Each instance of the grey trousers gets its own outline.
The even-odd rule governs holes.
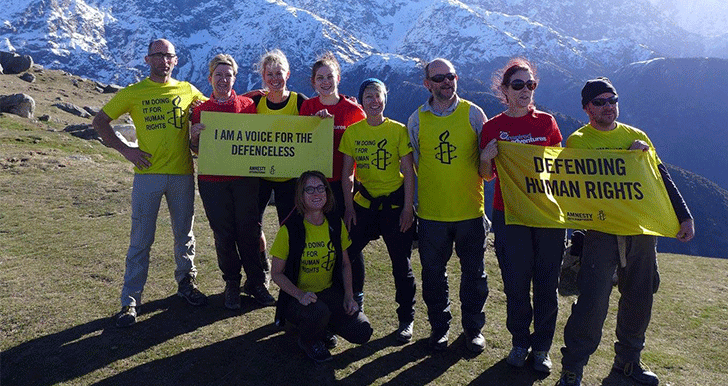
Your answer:
[[[618,236],[589,230],[585,236],[580,269],[577,279],[580,294],[577,300],[572,306],[572,311],[564,330],[565,347],[561,348],[563,368],[581,375],[590,355],[595,352],[601,340],[603,325],[608,312],[613,272],[617,269],[620,297],[618,306],[615,351],[615,363],[621,364],[638,361],[645,342],[645,333],[650,322],[654,291],[657,278],[656,259],[656,237],[644,235],[634,236]],[[622,239],[623,259],[620,253],[620,239]],[[619,261],[624,261],[624,267]]]
[[[174,239],[174,256],[176,264],[175,279],[178,283],[187,275],[196,276],[196,269],[194,265],[195,247],[195,240],[193,232],[195,187],[193,175],[139,174],[135,174],[132,191],[132,217],[130,243],[126,258],[126,267],[121,297],[121,306],[140,306],[142,294],[148,275],[150,250],[155,238],[157,219],[162,197],[166,197]]]

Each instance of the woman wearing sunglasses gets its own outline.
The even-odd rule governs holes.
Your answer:
[[[303,173],[297,180],[295,192],[296,211],[284,223],[276,236],[270,251],[273,257],[271,275],[272,279],[281,289],[277,305],[275,323],[282,327],[287,319],[297,326],[299,331],[298,344],[310,358],[318,362],[330,360],[331,355],[325,343],[327,329],[356,344],[366,343],[372,335],[372,329],[368,319],[359,309],[353,297],[351,270],[351,264],[346,250],[351,243],[342,219],[333,212],[334,203],[332,190],[324,175],[316,170]]]
[[[351,232],[352,245],[349,249],[350,254],[358,256],[369,242],[382,236],[390,256],[396,292],[395,299],[399,306],[397,310],[399,326],[396,332],[396,339],[401,342],[409,342],[412,338],[415,297],[415,282],[410,260],[412,241],[414,233],[413,221],[414,173],[412,149],[406,128],[403,124],[384,117],[387,91],[383,81],[370,77],[361,84],[358,97],[368,118],[350,126],[343,134],[340,149],[343,155],[342,183],[346,209],[344,218],[346,226]],[[355,300],[363,302],[364,270],[353,276]],[[359,191],[354,194],[355,164]],[[355,296],[361,294],[360,299]]]
[[[493,228],[495,235],[495,249],[502,275],[507,302],[507,327],[512,336],[512,348],[506,362],[515,367],[523,367],[530,353],[533,359],[533,368],[537,371],[549,373],[552,365],[549,355],[554,333],[558,309],[557,289],[559,273],[565,242],[565,229],[538,228],[505,224],[504,204],[494,160],[498,153],[498,140],[545,146],[561,146],[562,135],[553,116],[535,109],[533,95],[538,84],[534,66],[524,59],[518,58],[512,60],[493,76],[493,89],[508,109],[484,124],[481,139],[480,174],[487,180],[496,179],[493,207]],[[533,285],[533,300],[529,294]],[[534,327],[531,333],[530,328],[532,321]]]

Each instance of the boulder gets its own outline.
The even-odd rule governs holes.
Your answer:
[[[30,69],[33,65],[33,58],[29,55],[20,55],[16,53],[0,51],[0,64],[3,68],[4,74],[19,74],[24,72]]]
[[[65,102],[60,102],[52,105],[53,106],[72,114],[84,118],[90,118],[91,114],[82,108],[71,103]]]
[[[19,77],[20,79],[30,83],[32,83],[36,80],[36,76],[34,74],[27,72],[25,72]]]
[[[115,93],[123,89],[123,87],[115,84],[110,84],[103,87],[103,93]]]
[[[88,112],[91,116],[96,116],[100,110],[101,109],[97,107],[85,106],[84,105],[83,109]]]
[[[12,94],[14,95],[0,96],[0,112],[5,112],[17,115],[26,118],[31,118],[34,116],[35,102],[33,98],[26,94]]]
[[[100,139],[96,131],[91,124],[79,124],[77,125],[71,125],[64,128],[64,131],[69,133],[74,136],[84,139],[89,140],[95,139],[100,140]]]

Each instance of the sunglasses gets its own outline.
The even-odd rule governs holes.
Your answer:
[[[176,54],[168,53],[158,53],[160,52],[156,53],[150,54],[148,56],[152,58],[159,59],[164,58],[162,59],[170,60],[174,59],[176,56]]]
[[[431,77],[428,79],[436,83],[440,83],[444,81],[446,77],[449,81],[453,81],[455,78],[456,80],[457,75],[453,73],[448,73],[446,74],[439,74]]]
[[[608,103],[612,105],[616,105],[618,102],[618,97],[616,96],[611,96],[613,97],[605,98],[596,98],[592,100],[591,101],[592,105],[596,107],[600,107],[606,105],[606,103]]]
[[[324,185],[319,185],[315,187],[310,186],[306,187],[303,189],[305,193],[310,194],[314,194],[314,192],[320,193],[324,193],[326,190],[326,186]]]
[[[511,82],[510,81],[510,86],[512,89],[517,91],[522,89],[525,87],[532,91],[536,89],[537,87],[537,82],[532,80],[525,81],[518,79],[515,80]]]

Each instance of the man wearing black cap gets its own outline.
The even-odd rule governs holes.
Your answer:
[[[656,237],[649,235],[619,236],[590,230],[586,232],[581,259],[581,267],[577,281],[580,294],[565,327],[561,377],[556,386],[580,385],[584,367],[600,342],[603,325],[608,311],[613,273],[617,270],[620,297],[617,316],[614,371],[622,374],[641,384],[656,385],[660,382],[656,375],[641,365],[640,355],[645,343],[645,333],[650,321],[653,298],[659,284],[656,257]],[[617,91],[609,80],[603,77],[587,81],[582,91],[582,105],[591,122],[573,133],[567,140],[567,147],[590,149],[624,149],[645,151],[654,147],[644,132],[616,121],[619,114]],[[676,236],[680,241],[687,242],[695,236],[692,216],[665,167],[658,158],[658,168],[680,224],[680,229]]]

